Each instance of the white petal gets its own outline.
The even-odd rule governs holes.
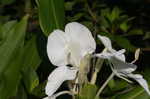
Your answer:
[[[103,52],[99,54],[95,54],[95,56],[103,59],[109,59],[113,56],[114,56],[118,59],[122,61],[125,61],[125,55],[123,54],[125,51],[123,48],[122,50],[116,51],[112,53],[107,51],[103,51]]]
[[[114,55],[112,54],[107,52],[103,52],[99,54],[95,54],[94,56],[104,59],[109,59]]]
[[[63,66],[68,64],[67,60],[67,56],[69,52],[68,52],[66,47],[67,45],[66,36],[65,38],[65,33],[60,30],[56,30],[54,31],[50,34],[48,38],[47,49],[48,56],[50,60],[54,65],[59,66]]]
[[[72,68],[65,66],[61,66],[57,68],[49,75],[47,84],[45,90],[47,95],[49,96],[53,95],[56,91],[61,85],[64,81],[68,80],[72,80],[75,79],[77,71],[78,70],[74,68],[73,70]]]
[[[125,61],[125,55],[123,54],[125,51],[125,49],[124,49],[117,51],[112,48],[111,40],[107,37],[105,36],[98,35],[98,37],[101,41],[105,47],[106,49],[107,47],[108,52],[109,52],[115,55],[117,58],[123,60],[121,61]]]
[[[130,73],[136,70],[137,66],[133,64],[127,63],[121,60],[114,56],[113,55],[110,59],[110,61],[113,65],[113,67],[116,71],[120,72],[125,73],[125,74]]]
[[[72,22],[72,23],[67,24],[65,28],[65,34],[66,32],[67,36],[70,36],[70,40],[73,42],[72,45],[73,46],[77,46],[77,44],[79,48],[77,49],[80,49],[80,53],[74,53],[77,54],[81,54],[79,55],[78,56],[82,55],[81,56],[81,57],[85,57],[83,56],[88,53],[92,53],[94,52],[96,48],[96,44],[94,38],[93,38],[91,33],[88,28],[81,24],[76,22]]]
[[[146,92],[150,95],[150,92],[147,81],[144,79],[142,75],[138,74],[128,74],[129,77],[134,79],[135,80],[144,88]]]
[[[113,50],[112,47],[111,41],[108,37],[104,36],[98,35],[98,37],[101,41],[105,47],[106,48],[110,51]]]
[[[125,55],[124,54],[126,50],[124,49],[120,49],[122,50],[116,51],[113,53],[116,58],[120,59],[120,60],[125,62]]]
[[[114,69],[114,67],[111,63],[110,66],[114,74],[118,77],[122,79],[128,81],[126,82],[132,83],[132,81],[126,78],[129,76],[125,75],[128,73],[124,72],[126,73],[119,71],[121,70],[118,70]]]

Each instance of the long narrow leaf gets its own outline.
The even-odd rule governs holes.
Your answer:
[[[48,36],[49,33],[53,31],[53,29],[62,29],[64,24],[64,0],[38,0],[38,4],[36,5],[38,5],[39,13],[39,19],[41,28],[45,35]]]

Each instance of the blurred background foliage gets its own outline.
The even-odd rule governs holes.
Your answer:
[[[123,48],[127,49],[127,61],[130,62],[134,59],[134,52],[136,48],[141,48],[140,59],[135,63],[139,66],[137,72],[142,73],[147,80],[150,86],[150,61],[149,63],[150,55],[150,0],[0,0],[0,99],[39,99],[45,97],[44,89],[48,75],[55,68],[50,62],[47,56],[46,50],[47,38],[50,32],[57,28],[63,29],[65,24],[69,22],[76,21],[81,23],[85,25],[92,31],[93,35],[97,41],[98,45],[97,52],[101,51],[103,47],[96,37],[97,34],[105,35],[109,37],[113,42],[114,47],[117,49]],[[101,99],[150,99],[143,89],[135,83],[131,84],[117,78],[114,78],[105,89],[101,95]],[[109,74],[110,70],[102,66],[103,71],[100,71],[98,80],[97,85],[85,85],[82,90],[78,98],[81,99],[91,99],[95,95],[97,90],[101,85],[107,78]],[[67,89],[65,82],[59,90]],[[65,96],[60,98],[61,99],[68,97],[70,96]]]

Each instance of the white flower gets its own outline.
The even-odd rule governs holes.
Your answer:
[[[109,54],[112,55],[112,54],[117,54],[116,57],[119,58],[120,60],[125,61],[125,55],[123,54],[125,52],[125,49],[123,49],[119,51],[116,51],[115,49],[112,48],[111,40],[107,37],[105,36],[98,35],[98,38],[100,39],[104,46],[104,45],[106,50],[103,51],[104,54],[104,56],[105,54]],[[117,53],[118,53],[118,54]],[[122,54],[121,54],[122,53]],[[106,55],[107,56],[107,55]]]
[[[81,60],[84,59],[85,56],[94,52],[96,47],[95,41],[90,31],[84,26],[76,22],[72,22],[72,23],[67,24],[65,28],[65,32],[62,31],[57,29],[58,30],[55,30],[50,34],[48,38],[47,49],[48,56],[52,64],[53,64],[58,67],[49,75],[47,84],[45,89],[48,96],[52,96],[64,81],[68,80],[72,80],[75,79],[76,75],[77,72],[80,65]],[[70,64],[74,67],[67,67],[68,64]]]
[[[128,64],[125,60],[125,56],[124,54],[125,50],[124,49],[117,51],[113,49],[111,43],[110,39],[104,36],[102,36],[98,35],[99,39],[101,40],[105,47],[107,49],[105,50],[101,53],[99,54],[94,55],[100,58],[107,59],[108,59],[109,62],[111,66],[112,70],[116,75],[117,76],[121,78],[130,82],[128,79],[125,78],[129,78],[128,77],[133,79],[137,81],[145,90],[150,96],[150,93],[147,82],[146,81],[143,77],[142,75],[138,74],[133,74],[132,72],[136,70],[137,66],[133,64],[129,63]]]

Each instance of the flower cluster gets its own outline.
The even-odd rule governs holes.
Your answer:
[[[84,74],[88,73],[88,69],[89,67],[87,63],[91,60],[90,59],[86,57],[97,57],[103,59],[107,59],[110,65],[112,70],[115,75],[130,82],[131,81],[127,78],[131,78],[137,81],[147,92],[150,96],[150,91],[149,91],[147,83],[142,76],[143,75],[137,74],[133,74],[132,72],[136,70],[137,66],[131,63],[127,63],[125,60],[125,49],[124,49],[117,51],[114,49],[112,47],[110,39],[104,36],[98,35],[98,37],[105,47],[105,49],[100,53],[93,54],[94,51],[95,53],[96,45],[94,38],[93,38],[91,33],[88,28],[87,28],[83,25],[76,22],[71,22],[73,23],[68,23],[65,28],[65,31],[57,30],[55,30],[50,34],[48,38],[47,49],[48,56],[50,60],[53,65],[57,66],[57,68],[49,75],[47,84],[45,90],[48,97],[44,98],[45,99],[55,99],[57,95],[58,94],[54,94],[64,81],[69,80],[75,80],[78,84],[79,80],[77,78],[81,77],[86,80],[86,76],[84,76]],[[83,76],[79,76],[82,75],[83,74]],[[85,80],[81,81],[84,82],[84,81]],[[70,65],[72,66],[67,66]]]

